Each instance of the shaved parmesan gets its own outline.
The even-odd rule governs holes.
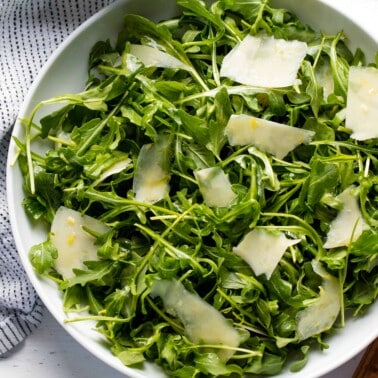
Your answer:
[[[130,44],[130,53],[139,59],[145,66],[149,66],[165,68],[181,69],[189,71],[191,70],[191,67],[183,63],[178,59],[156,48],[146,45]]]
[[[315,134],[313,131],[298,128],[258,118],[248,115],[232,115],[231,116],[225,129],[225,133],[228,139],[230,145],[247,145],[251,144],[260,149],[271,154],[280,159],[284,158],[287,154],[299,145],[303,143],[309,143]]]
[[[335,219],[331,223],[330,227],[324,247],[328,249],[337,247],[348,246],[351,242],[356,240],[367,226],[364,220],[359,207],[357,197],[353,193],[354,186],[351,186],[342,192],[337,198],[342,204],[342,208]]]
[[[169,172],[168,139],[162,139],[156,143],[143,145],[140,151],[137,162],[133,182],[133,190],[135,194],[135,200],[147,203],[154,203],[164,198],[165,194],[169,191],[169,181],[170,177]]]
[[[161,281],[155,281],[152,286],[151,293],[152,298],[158,296],[162,298],[166,311],[179,318],[185,329],[185,333],[190,340],[195,343],[201,344],[222,345],[231,348],[219,349],[217,353],[220,359],[225,362],[234,354],[233,348],[239,347],[240,342],[240,338],[239,334],[227,321],[222,314],[200,297],[187,291],[183,285],[178,281],[173,281],[163,280]]]
[[[58,256],[55,262],[55,269],[65,278],[70,278],[74,276],[73,269],[84,269],[84,261],[94,260],[98,260],[97,253],[97,247],[95,244],[95,237],[83,229],[84,227],[97,233],[102,234],[106,233],[110,229],[100,221],[87,215],[82,216],[79,212],[62,206],[57,210],[51,226],[51,241],[58,251]]]
[[[248,35],[225,56],[222,63],[220,71],[220,75],[229,78],[238,83],[262,87],[284,87],[294,85],[297,80],[297,72],[308,50],[307,44],[296,40],[288,41],[271,37],[256,37]]]
[[[260,229],[256,228],[245,235],[241,242],[237,246],[233,248],[233,252],[241,257],[245,261],[248,263],[253,270],[256,276],[263,274],[269,279],[281,259],[287,248],[300,242],[300,239],[287,239],[284,233],[278,232],[271,232],[264,229]]]
[[[98,179],[94,181],[93,186],[96,186],[107,178],[113,175],[121,172],[125,170],[131,163],[131,159],[127,158],[126,158],[115,163],[103,172],[102,173]]]
[[[323,89],[323,95],[324,99],[327,99],[330,94],[334,93],[334,84],[332,70],[330,65],[328,62],[324,62],[316,65],[315,74],[317,82],[318,82]]]
[[[364,140],[378,137],[378,129],[377,125],[378,113],[378,69],[371,67],[357,67],[351,66],[349,72],[349,76],[347,100],[346,115],[346,127],[353,131],[351,137],[357,140]]]
[[[322,277],[322,285],[320,288],[320,293],[318,298],[306,308],[298,312],[296,318],[298,336],[300,340],[303,340],[330,329],[334,323],[340,311],[340,295],[341,291],[338,279],[329,274],[321,265],[318,261],[312,260],[312,266],[315,273]]]
[[[212,207],[228,207],[231,203],[236,197],[236,194],[232,191],[231,184],[228,178],[224,172],[220,167],[213,167],[200,170],[194,172],[195,177],[197,181],[202,195],[207,206]]]

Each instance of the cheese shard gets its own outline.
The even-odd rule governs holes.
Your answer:
[[[156,48],[146,45],[130,44],[130,53],[139,59],[145,66],[149,66],[165,68],[181,69],[189,71],[191,70],[191,67],[185,64],[178,59],[169,54],[162,51]]]
[[[367,226],[366,222],[364,220],[358,204],[358,198],[353,193],[354,185],[344,190],[337,198],[342,202],[342,208],[336,217],[331,223],[330,227],[324,247],[325,249],[347,246],[353,241],[355,241],[362,233]]]
[[[97,233],[103,234],[109,231],[109,227],[100,221],[92,217],[86,215],[82,216],[80,212],[61,206],[57,211],[51,225],[51,241],[58,251],[58,256],[54,263],[55,268],[65,279],[74,277],[73,268],[81,269],[85,268],[84,261],[94,260],[98,260],[97,252],[98,246],[95,245],[95,237],[83,229],[84,227]]]
[[[329,62],[323,62],[319,64],[318,63],[315,69],[315,73],[316,81],[320,84],[323,89],[323,98],[327,100],[328,96],[334,93],[334,84],[332,70],[330,65]]]
[[[199,170],[194,172],[195,177],[197,181],[202,195],[207,206],[212,207],[228,207],[236,197],[236,194],[233,192],[230,181],[224,172],[220,167],[212,167]]]
[[[123,171],[129,166],[130,166],[132,162],[130,158],[125,158],[125,159],[118,161],[101,173],[100,177],[93,182],[93,186],[96,186],[103,181],[109,177],[115,174],[119,173]]]
[[[249,115],[241,114],[239,115],[231,115],[225,129],[225,135],[227,136],[229,144],[233,146],[238,145],[253,145],[258,148],[273,155],[279,159],[283,158],[291,151],[301,144],[305,144],[310,142],[315,134],[315,132],[294,127],[267,120],[262,119]]]
[[[155,143],[147,144],[143,145],[139,153],[133,180],[133,189],[136,201],[148,203],[154,203],[164,198],[165,194],[169,191],[169,182],[170,178],[169,171],[169,143],[167,138],[163,138]]]
[[[346,118],[345,123],[346,127],[352,130],[351,138],[358,140],[365,140],[378,137],[378,127],[377,123],[378,115],[378,69],[371,67],[361,67],[351,66],[349,72],[348,87],[346,113]]]
[[[236,329],[230,325],[226,318],[221,313],[200,297],[187,291],[183,284],[175,280],[158,280],[153,283],[150,294],[153,298],[157,296],[161,297],[164,303],[165,310],[175,316],[177,316],[183,325],[187,336],[192,342],[199,344],[222,345],[230,347],[230,349],[221,349],[217,350],[217,354],[222,361],[226,362],[234,353],[233,348],[237,348],[240,343],[240,336]]]
[[[286,238],[285,234],[281,232],[273,232],[263,229],[256,228],[245,235],[241,242],[237,246],[233,248],[233,252],[241,257],[253,270],[256,276],[263,274],[269,279],[288,247],[292,246],[300,242],[300,239],[290,239]]]
[[[305,309],[298,312],[296,316],[297,329],[297,333],[300,340],[304,340],[310,337],[330,329],[334,323],[340,311],[341,294],[341,290],[338,279],[329,274],[322,266],[320,262],[313,260],[312,265],[313,269],[318,275],[322,277],[322,284],[321,284],[319,297]]]
[[[307,44],[296,40],[288,41],[271,37],[256,37],[248,35],[225,56],[222,63],[220,71],[220,75],[231,79],[237,83],[268,88],[293,86],[297,81],[297,72],[308,50]]]

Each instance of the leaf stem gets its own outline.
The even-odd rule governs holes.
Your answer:
[[[77,156],[82,156],[91,145],[93,141],[102,131],[107,124],[110,118],[111,118],[118,112],[124,101],[128,95],[128,91],[126,91],[123,95],[121,99],[118,103],[113,109],[99,124],[96,128],[84,142],[77,151]]]

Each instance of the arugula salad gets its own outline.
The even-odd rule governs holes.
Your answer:
[[[279,374],[285,368],[298,372],[305,364],[312,348],[327,349],[327,337],[345,324],[347,317],[362,315],[377,298],[378,228],[378,127],[378,62],[367,63],[362,50],[349,51],[343,31],[332,36],[312,30],[288,10],[273,8],[268,0],[241,1],[219,0],[209,4],[199,0],[178,0],[179,16],[156,23],[136,14],[127,14],[116,42],[98,41],[90,52],[87,84],[81,93],[64,94],[41,102],[24,122],[25,140],[16,139],[19,165],[24,177],[24,209],[33,221],[47,224],[50,230],[45,241],[30,248],[30,259],[37,272],[56,282],[63,295],[64,311],[71,314],[67,321],[96,320],[97,330],[108,340],[110,349],[125,365],[139,367],[147,360],[161,366],[168,376],[180,378]],[[36,123],[38,110],[51,105],[59,105]],[[32,147],[42,141],[49,146],[44,155]]]

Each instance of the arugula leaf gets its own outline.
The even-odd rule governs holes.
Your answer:
[[[224,27],[223,20],[219,17],[217,13],[212,12],[206,7],[204,3],[199,0],[177,0],[177,4],[186,9],[186,12],[190,14],[195,14],[199,19],[203,19],[210,22],[216,26],[220,33],[223,33]]]
[[[265,357],[254,359],[245,367],[244,371],[247,373],[257,374],[264,375],[270,375],[272,376],[278,374],[282,370],[284,363],[284,356],[276,355],[269,353],[265,353],[264,356]]]
[[[65,281],[61,283],[61,288],[64,289],[77,285],[85,286],[87,283],[92,282],[106,282],[107,276],[114,272],[115,263],[110,261],[88,261],[84,263],[90,268],[87,270],[82,270],[76,269],[76,276]]]
[[[23,200],[22,204],[27,215],[31,218],[35,220],[41,219],[45,214],[46,209],[44,205],[36,198],[34,197],[28,197]]]
[[[230,10],[238,13],[243,16],[247,20],[253,20],[261,9],[261,4],[262,6],[263,1],[259,0],[249,0],[237,1],[223,0],[219,2],[219,6],[221,6],[223,10]]]
[[[341,56],[337,54],[338,43],[343,37],[342,33],[339,33],[332,41],[329,50],[330,62],[333,74],[334,82],[334,92],[336,96],[341,96],[346,100],[347,88],[347,81],[349,69],[349,66],[346,60]]]
[[[95,43],[91,50],[89,57],[89,68],[97,67],[96,66],[100,61],[101,63],[102,57],[106,54],[111,53],[113,49],[111,44],[109,40],[105,41],[99,41]]]
[[[308,81],[306,88],[306,92],[310,98],[310,104],[315,117],[317,117],[319,113],[319,109],[322,104],[323,96],[323,90],[322,86],[318,82],[314,70],[309,61],[304,61],[303,64],[303,71]]]
[[[303,367],[307,364],[309,357],[309,351],[310,349],[308,345],[304,345],[300,349],[303,355],[303,358],[300,360],[296,362],[291,365],[290,370],[292,372],[297,372],[303,369]]]
[[[195,366],[201,371],[205,373],[209,374],[213,376],[228,376],[232,374],[236,373],[241,376],[243,370],[237,365],[232,365],[228,364],[227,366],[223,363],[215,353],[204,353],[194,359]]]
[[[378,234],[370,229],[363,232],[361,236],[354,242],[352,244],[350,247],[350,252],[356,255],[364,255],[368,256],[374,253],[378,253]]]
[[[72,108],[72,105],[68,105],[44,117],[40,120],[41,128],[41,137],[44,138],[48,135],[50,131],[55,130],[61,128],[68,113]]]
[[[33,266],[36,270],[40,274],[44,273],[52,267],[56,258],[58,254],[57,250],[50,240],[47,240],[43,242],[32,247],[29,252],[29,258]]]
[[[226,88],[222,88],[215,96],[214,100],[215,112],[215,120],[210,120],[208,125],[209,139],[207,146],[208,149],[213,152],[214,156],[219,158],[220,152],[224,146],[227,139],[224,132],[225,128],[227,124],[228,120],[232,113],[232,107],[230,99]]]
[[[39,171],[34,174],[35,180],[35,186],[38,194],[31,195],[27,201],[23,201],[23,205],[27,208],[27,212],[34,218],[40,219],[43,211],[43,217],[49,222],[51,222],[54,216],[56,211],[60,204],[62,199],[62,194],[59,189],[56,188],[55,185],[54,175],[52,173],[48,173],[42,170]]]
[[[340,177],[339,169],[335,163],[330,163],[323,161],[319,159],[313,159],[310,164],[311,170],[307,192],[307,204],[312,208],[317,204],[318,204],[325,193],[332,193],[338,183],[339,183]]]
[[[130,366],[137,365],[145,361],[145,357],[144,357],[143,353],[142,353],[138,351],[132,351],[124,350],[117,354],[117,356],[121,361],[121,362],[127,366]]]
[[[198,143],[203,146],[205,146],[209,138],[210,131],[206,124],[206,121],[199,117],[189,114],[181,109],[178,109],[178,115],[182,122],[183,130],[186,134],[192,137]]]

